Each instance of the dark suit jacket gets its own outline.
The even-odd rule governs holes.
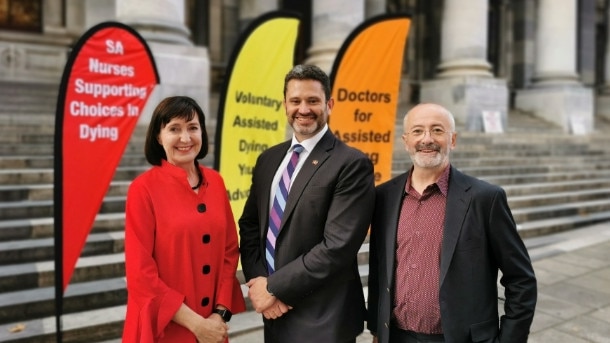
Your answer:
[[[466,175],[451,166],[440,265],[440,306],[442,327],[446,342],[500,342],[518,343],[527,341],[536,303],[537,291],[536,281],[528,253],[518,233],[503,190],[499,187]],[[380,343],[387,343],[393,303],[393,295],[396,237],[398,220],[408,172],[377,187],[375,210],[371,230],[368,311],[368,329],[378,334]],[[497,279],[499,269],[502,273],[501,283],[505,288],[505,315],[498,319]]]
[[[275,273],[268,277],[268,289],[281,300],[295,308],[276,320],[265,320],[266,335],[270,333],[286,342],[344,342],[355,337],[363,331],[366,311],[363,292],[357,262],[357,254],[367,234],[374,204],[374,184],[372,163],[364,154],[336,139],[329,129],[310,154],[292,184],[276,244]],[[259,276],[268,276],[265,261],[265,239],[268,227],[270,187],[274,175],[292,142],[288,141],[268,149],[260,155],[254,168],[250,193],[239,221],[240,233],[240,248],[243,271],[247,280]]]

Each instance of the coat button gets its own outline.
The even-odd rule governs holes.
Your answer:
[[[204,297],[201,302],[201,306],[205,306],[204,307],[208,305],[210,300],[209,299],[208,297]]]
[[[211,269],[212,268],[208,265],[204,265],[202,270],[203,274],[209,274]]]
[[[203,213],[206,212],[206,205],[202,203],[197,205],[197,210],[199,213]]]
[[[208,244],[210,242],[211,236],[208,234],[204,234],[202,238],[202,242],[205,244]]]

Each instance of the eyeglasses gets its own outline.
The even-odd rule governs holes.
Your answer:
[[[441,137],[451,131],[446,131],[440,127],[436,127],[429,130],[425,130],[420,128],[416,128],[406,133],[408,135],[414,138],[420,138],[424,136],[427,131],[429,133],[431,137]]]

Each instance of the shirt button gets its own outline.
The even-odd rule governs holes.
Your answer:
[[[416,264],[412,264],[411,267],[412,269],[416,269],[417,267],[417,265]]]
[[[209,274],[211,269],[212,268],[208,265],[204,265],[202,270],[203,274]]]
[[[203,213],[206,212],[206,205],[202,203],[197,205],[197,210],[199,213]]]
[[[209,301],[210,301],[208,297],[204,297],[201,302],[201,306],[205,306],[204,307],[209,305]]]
[[[211,236],[208,234],[204,234],[202,238],[202,242],[205,244],[208,244],[210,242]]]

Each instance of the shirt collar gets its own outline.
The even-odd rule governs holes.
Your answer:
[[[296,139],[295,135],[293,133],[291,147],[295,146],[295,144],[299,144],[302,145],[307,152],[311,152],[313,149],[321,139],[328,129],[328,125],[326,123],[322,129],[322,130],[312,137],[304,140],[300,142]],[[288,150],[292,152],[292,148],[291,149]]]
[[[446,197],[448,192],[449,183],[450,167],[451,167],[449,163],[439,178],[435,183],[443,195]],[[405,193],[409,193],[409,191],[411,187],[411,176],[413,171],[413,167],[411,167],[405,188]]]

